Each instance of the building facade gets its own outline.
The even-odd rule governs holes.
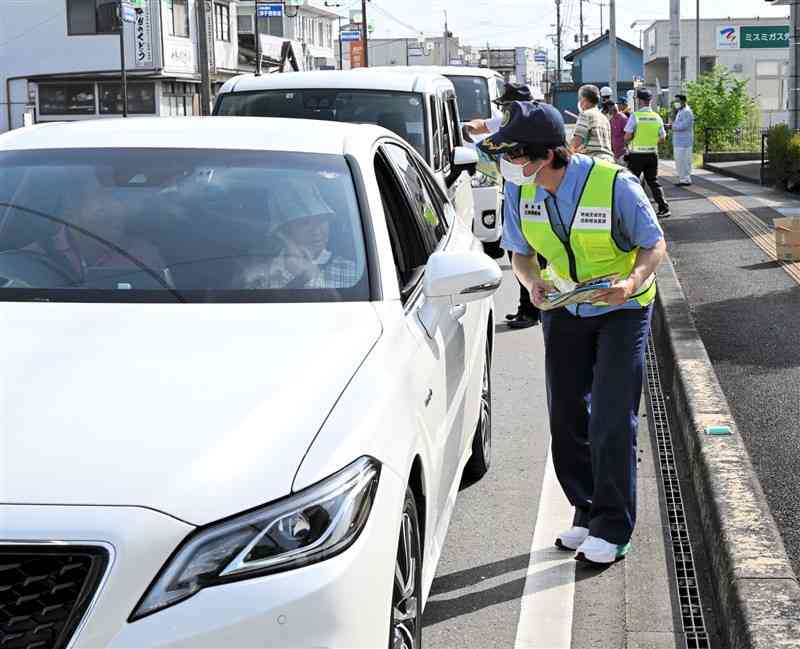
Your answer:
[[[725,66],[739,78],[748,80],[748,89],[760,106],[763,126],[787,121],[789,46],[789,20],[781,18],[720,19],[701,19],[700,24],[700,74],[707,72],[718,66]],[[669,21],[655,21],[643,34],[646,83],[652,87],[667,88],[669,80]],[[696,80],[697,61],[696,42],[697,31],[695,20],[681,20],[681,82]]]
[[[607,33],[602,36],[571,52],[564,57],[565,61],[572,64],[572,82],[578,85],[585,84],[593,84],[601,87],[609,84],[610,39]],[[626,84],[632,84],[634,79],[642,78],[644,74],[643,50],[620,38],[617,38],[617,52],[618,60],[617,77],[618,83]]]
[[[0,132],[32,122],[60,121],[118,117],[123,109],[120,63],[120,42],[116,0],[30,0],[4,12],[0,40],[5,40],[0,76],[3,110],[0,119]],[[135,0],[135,22],[124,25],[125,62],[128,73],[128,111],[130,115],[194,115],[200,113],[197,0]],[[220,86],[225,80],[238,73],[237,4],[236,0],[206,0],[209,67],[212,85]],[[42,15],[53,17],[42,23]]]
[[[477,65],[477,53],[471,48],[462,46],[458,37],[448,37],[446,49],[444,35],[436,37],[412,36],[404,38],[368,38],[369,67],[419,65],[442,66],[450,65],[459,66]],[[342,69],[350,69],[356,61],[353,56],[353,47],[360,47],[360,42],[352,43],[345,40],[342,44]],[[342,26],[343,31],[359,31],[360,24]],[[339,41],[334,44],[338,63]]]

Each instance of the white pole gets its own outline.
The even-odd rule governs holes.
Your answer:
[[[670,0],[670,26],[669,41],[670,45],[669,56],[669,97],[671,103],[676,94],[680,93],[681,86],[680,43],[681,38],[680,27],[680,0]]]
[[[616,13],[615,6],[616,0],[609,0],[609,83],[614,101],[618,95],[617,87],[618,77],[618,59],[616,29]]]
[[[800,99],[797,94],[800,93],[800,84],[798,80],[799,73],[798,66],[800,51],[800,13],[797,2],[792,2],[790,14],[791,32],[790,45],[791,49],[789,63],[789,122],[790,128],[795,129],[800,128]]]

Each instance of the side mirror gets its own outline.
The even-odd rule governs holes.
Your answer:
[[[477,151],[473,148],[462,146],[454,147],[452,164],[453,170],[453,175],[457,177],[463,171],[467,171],[471,176],[476,174],[479,159]]]
[[[464,252],[448,252],[440,251],[431,255],[426,266],[423,290],[426,297],[434,299],[443,298],[449,299],[453,305],[481,300],[494,294],[500,286],[502,279],[502,271],[495,261],[481,252],[472,251]]]

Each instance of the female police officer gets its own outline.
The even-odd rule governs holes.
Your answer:
[[[512,265],[517,278],[529,289],[534,304],[542,304],[552,285],[541,277],[535,254],[547,258],[549,275],[562,292],[594,278],[614,276],[613,285],[598,296],[595,304],[582,304],[542,312],[553,461],[557,476],[574,510],[573,526],[555,539],[558,547],[577,551],[576,559],[606,565],[624,557],[628,549],[636,518],[636,442],[644,358],[656,288],[654,273],[667,248],[658,221],[637,179],[614,164],[571,153],[566,146],[564,124],[559,112],[547,104],[516,102],[509,106],[502,128],[479,145],[489,154],[502,155],[501,168],[506,180],[521,186],[519,202],[504,225],[503,247],[514,252]]]

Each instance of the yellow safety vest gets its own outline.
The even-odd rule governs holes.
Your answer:
[[[594,160],[580,199],[568,234],[569,238],[566,243],[556,235],[549,212],[544,202],[536,203],[536,185],[525,185],[521,187],[520,200],[520,212],[522,232],[529,245],[547,260],[550,271],[559,277],[577,284],[612,275],[625,279],[633,271],[638,253],[638,247],[628,251],[621,250],[616,244],[612,235],[612,211],[614,184],[621,167],[601,160]],[[651,275],[643,284],[633,297],[643,307],[653,303],[656,293],[655,275]]]
[[[658,153],[659,136],[662,124],[658,115],[652,111],[637,111],[633,114],[636,118],[636,124],[634,136],[631,142],[631,152],[638,153]]]

